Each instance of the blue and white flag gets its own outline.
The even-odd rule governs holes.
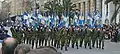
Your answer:
[[[88,13],[87,23],[88,25],[92,25],[92,17],[90,13]]]
[[[50,27],[53,27],[54,25],[54,20],[53,15],[50,19]]]
[[[35,19],[39,18],[38,17],[37,10],[34,10],[33,13],[32,17]]]
[[[23,20],[24,20],[28,19],[28,13],[26,12],[24,12],[23,16]]]

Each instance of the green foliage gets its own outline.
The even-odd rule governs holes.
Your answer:
[[[50,12],[50,13],[54,13],[61,14],[64,12],[68,13],[67,14],[71,11],[72,11],[74,7],[77,7],[73,4],[72,4],[71,0],[63,0],[62,2],[59,0],[52,0],[54,1],[49,1],[45,3],[44,8],[48,9]]]

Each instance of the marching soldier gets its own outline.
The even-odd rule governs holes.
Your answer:
[[[26,30],[24,32],[24,42],[26,39],[26,44],[30,43],[29,42],[29,36],[28,38],[29,34],[28,36],[29,32],[27,27]]]
[[[97,28],[96,28],[94,29],[93,30],[92,41],[92,47],[94,48],[95,47],[95,43],[97,36]]]
[[[57,34],[58,36],[56,28],[54,28],[54,37],[53,35],[54,43],[54,47],[56,47],[57,43]]]
[[[61,49],[62,51],[65,43],[65,40],[64,29],[62,29],[61,34]]]
[[[72,48],[74,48],[74,45],[76,40],[75,39],[75,35],[74,28],[70,28],[72,29],[71,35],[72,43]]]
[[[44,38],[45,36],[45,46],[47,46],[48,34],[48,30],[45,26]]]
[[[31,43],[32,39],[32,29],[30,27],[27,34],[27,38],[30,45],[33,43]]]
[[[42,43],[41,41],[42,45],[43,46],[45,38],[44,34],[45,36],[45,29],[43,28],[41,32],[41,39]]]
[[[64,31],[65,43],[65,51],[68,51],[67,46],[68,48],[68,39],[67,28],[65,28]]]
[[[93,32],[92,33],[92,29],[89,29],[89,33],[88,40],[89,40],[88,43],[89,49],[93,49],[91,47],[91,41],[93,40],[91,40]]]
[[[84,32],[87,34],[85,34],[84,43],[84,47],[86,48],[89,40],[88,39],[89,34],[88,31],[87,25],[86,24]]]
[[[36,49],[38,46],[39,35],[38,32],[39,34],[38,29],[37,27],[35,31],[36,32],[35,36],[36,42]]]
[[[42,38],[42,27],[39,27],[38,30],[38,36],[39,42],[39,46],[41,46]]]
[[[51,29],[51,36],[50,36],[52,41],[51,42],[51,46],[53,46],[54,38],[55,32],[54,34],[54,29]]]
[[[50,46],[50,44],[51,38],[50,40],[51,36],[51,31],[49,27],[48,38],[48,46]]]
[[[34,48],[34,43],[36,35],[37,34],[35,29],[32,28],[31,33],[30,31],[31,34],[30,35],[32,43],[32,48]]]
[[[104,49],[104,30],[102,28],[100,31],[99,42],[99,48],[103,47],[101,48]],[[102,44],[102,45],[101,46],[101,44]]]
[[[100,30],[99,28],[97,32],[96,43],[96,48],[98,48],[99,42],[98,44],[100,35]]]
[[[81,29],[80,34],[80,47],[82,47],[84,38],[85,36],[85,31],[82,30],[84,29]]]
[[[79,29],[78,27],[76,31],[75,29],[76,36],[75,34],[75,38],[76,40],[75,39],[77,49],[79,49],[78,46],[79,37],[80,33],[79,34]]]
[[[68,34],[68,47],[69,47],[71,39],[71,33],[69,28],[67,32]]]
[[[57,33],[55,34],[57,34],[56,39],[57,37],[56,41],[57,39],[57,48],[60,48],[60,44],[61,34],[61,30],[59,29]]]

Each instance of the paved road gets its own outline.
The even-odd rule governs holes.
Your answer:
[[[115,43],[107,41],[105,41],[105,49],[104,50],[95,48],[91,49],[86,49],[83,47],[84,48],[75,49],[77,48],[72,49],[74,48],[68,48],[68,51],[63,51],[65,50],[61,51],[59,48],[58,51],[61,52],[63,53],[61,54],[120,54],[120,43]],[[0,43],[0,49],[2,45]]]
[[[115,43],[107,41],[105,41],[105,49],[104,50],[100,49],[92,48],[94,49],[89,49],[81,48],[77,49],[69,48],[69,50],[68,51],[64,51],[58,50],[64,54],[120,54],[120,43]]]

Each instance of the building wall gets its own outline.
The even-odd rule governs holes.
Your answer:
[[[115,7],[113,3],[111,1],[108,5],[108,10],[107,9],[107,5],[104,4],[106,0],[96,0],[95,2],[95,0],[72,0],[73,3],[76,4],[77,7],[75,8],[81,11],[80,12],[86,13],[85,14],[85,16],[83,17],[87,18],[87,14],[89,11],[89,6],[90,6],[90,11],[93,17],[93,12],[95,9],[99,11],[101,14],[102,12],[102,23],[105,24],[105,19],[108,19],[109,21],[109,25],[110,23],[110,21],[113,14],[115,10]],[[118,13],[116,20],[117,24],[119,22],[120,14]],[[90,1],[90,5],[89,3],[89,1]],[[80,7],[79,5],[80,3]],[[84,8],[85,6],[85,10]],[[108,11],[108,15],[107,14]],[[85,4],[84,5],[84,3],[85,3]],[[96,4],[96,5],[95,6],[95,4]],[[85,11],[86,12],[84,12],[84,11]]]
[[[0,12],[2,9],[2,1],[0,1]]]

